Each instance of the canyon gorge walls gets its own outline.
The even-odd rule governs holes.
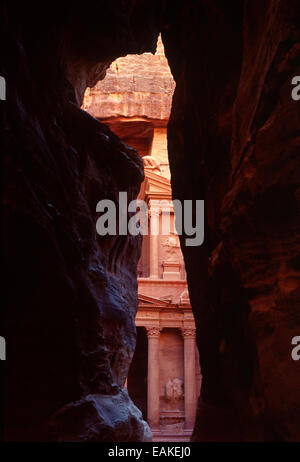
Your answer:
[[[86,88],[95,86],[115,59],[128,54],[155,53],[159,32],[176,86],[168,129],[168,148],[174,199],[205,199],[205,243],[199,247],[182,246],[195,321],[203,380],[193,441],[300,440],[300,383],[299,364],[291,359],[291,338],[300,334],[299,251],[299,168],[300,103],[291,99],[291,79],[300,73],[300,9],[298,0],[236,0],[187,0],[183,2],[167,0],[106,0],[78,6],[69,1],[46,4],[3,2],[4,55],[1,72],[7,83],[7,99],[2,106],[5,138],[2,197],[5,307],[4,334],[7,346],[5,385],[5,439],[35,441],[146,441],[151,439],[149,428],[123,388],[135,347],[135,315],[137,307],[137,264],[141,249],[140,237],[96,235],[96,203],[105,198],[117,201],[119,191],[128,191],[129,200],[137,197],[143,177],[143,163],[137,151],[124,143],[105,125],[80,108]]]

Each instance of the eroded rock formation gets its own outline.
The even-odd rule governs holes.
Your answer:
[[[95,117],[102,119],[108,119],[117,115],[128,118],[137,116],[151,119],[168,120],[171,108],[172,97],[175,84],[170,71],[167,60],[165,56],[162,42],[159,36],[155,55],[148,53],[142,55],[128,56],[124,58],[120,58],[113,63],[107,71],[105,80],[99,81],[95,87],[86,91],[84,108]]]
[[[182,199],[205,199],[206,207],[205,244],[199,248],[183,248],[188,278],[190,295],[197,327],[197,336],[203,380],[194,440],[300,440],[299,404],[300,400],[300,383],[299,364],[291,360],[291,339],[299,333],[300,294],[299,289],[299,151],[300,105],[291,98],[291,79],[300,73],[300,6],[298,1],[285,2],[280,0],[234,2],[204,1],[186,2],[176,11],[169,5],[172,14],[162,35],[167,57],[177,83],[168,133],[173,196]]]
[[[135,346],[135,315],[137,308],[137,264],[140,254],[141,238],[129,236],[99,237],[96,232],[96,203],[105,198],[118,201],[118,191],[127,191],[129,201],[137,197],[143,176],[143,164],[137,152],[123,143],[104,125],[79,108],[85,88],[104,76],[104,71],[115,58],[124,54],[155,51],[158,33],[155,16],[155,3],[143,2],[91,2],[92,20],[84,23],[81,10],[72,4],[41,6],[33,11],[30,4],[16,6],[15,2],[7,2],[4,17],[6,53],[2,65],[7,84],[7,99],[4,109],[6,140],[4,161],[3,202],[6,298],[4,335],[8,345],[5,384],[5,436],[7,440],[145,441],[152,437],[149,429],[123,388]]]
[[[5,55],[0,64],[8,85],[4,116],[5,139],[3,189],[3,222],[6,302],[4,335],[7,343],[5,434],[7,440],[143,441],[149,438],[149,429],[122,389],[135,346],[134,316],[137,306],[137,263],[140,252],[140,240],[132,237],[114,236],[102,239],[96,234],[96,203],[103,198],[117,199],[118,191],[128,191],[130,199],[136,197],[143,177],[142,162],[136,151],[124,144],[105,126],[80,109],[85,89],[101,79],[112,61],[129,53],[154,52],[160,30],[176,85],[168,136],[173,195],[180,199],[206,199],[205,244],[198,248],[183,246],[190,294],[197,327],[197,336],[203,380],[194,440],[299,440],[300,374],[290,355],[291,338],[299,333],[299,163],[299,103],[291,100],[291,78],[300,74],[299,38],[300,9],[298,0],[238,1],[108,0],[89,3],[88,12],[70,2],[43,4],[4,2]],[[120,414],[112,414],[118,406]]]

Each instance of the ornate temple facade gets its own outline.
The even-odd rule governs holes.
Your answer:
[[[161,171],[154,152],[152,152],[152,163],[146,158],[145,167],[145,180],[142,186],[139,197],[148,204],[149,214],[149,229],[157,227],[161,232],[157,235],[144,235],[142,254],[139,264],[138,290],[139,294],[139,307],[136,318],[138,334],[137,352],[133,360],[128,379],[128,389],[131,396],[143,410],[152,431],[155,440],[170,439],[184,440],[189,438],[194,424],[197,397],[199,393],[201,380],[195,340],[195,326],[189,298],[182,255],[177,234],[172,232],[174,220],[174,211],[172,206],[170,182],[166,171]],[[161,234],[164,215],[171,216],[171,233],[166,235]],[[137,378],[140,367],[139,362],[147,362],[146,376],[143,381],[147,383],[147,391],[141,377]],[[165,167],[165,159],[161,158]],[[144,359],[140,351],[144,351]],[[147,407],[145,398],[147,394]]]
[[[148,204],[148,229],[158,229],[157,233],[150,233],[143,238],[142,254],[138,265],[138,287],[139,305],[136,317],[137,335],[136,351],[130,368],[126,386],[132,399],[141,410],[152,430],[154,441],[188,441],[191,435],[195,418],[196,401],[200,392],[201,382],[198,353],[195,340],[195,326],[189,298],[183,257],[180,248],[179,239],[174,226],[174,212],[171,197],[170,175],[167,150],[167,124],[170,112],[174,83],[168,67],[161,40],[156,55],[147,54],[122,58],[114,62],[108,72],[106,78],[86,93],[83,107],[96,118],[105,123],[126,143],[136,148],[144,160],[145,178],[138,197]],[[163,223],[167,217],[170,222],[170,232],[163,234]]]

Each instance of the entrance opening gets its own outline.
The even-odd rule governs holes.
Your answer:
[[[133,359],[130,366],[127,380],[127,384],[128,392],[130,396],[133,400],[137,407],[141,410],[144,420],[147,420],[147,383],[148,361],[148,355],[147,338],[146,331],[144,327],[137,327],[137,334],[136,347]]]
[[[183,339],[180,330],[172,328],[165,328],[161,333],[159,356],[160,380],[160,426],[163,431],[168,431],[173,433],[177,433],[184,430],[184,350]]]

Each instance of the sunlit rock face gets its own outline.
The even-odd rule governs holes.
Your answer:
[[[120,58],[113,62],[106,74],[105,80],[99,81],[95,87],[87,89],[83,106],[89,113],[98,118],[135,117],[145,117],[151,119],[168,120],[171,108],[172,99],[175,83],[173,79],[165,56],[162,42],[159,36],[156,52],[154,56],[150,53],[146,53],[140,56],[137,55]]]
[[[135,147],[141,156],[151,155],[156,157],[159,163],[165,164],[162,167],[163,173],[169,175],[166,135],[166,128],[170,113],[175,83],[166,59],[162,42],[159,35],[155,54],[145,53],[141,55],[130,55],[119,58],[113,62],[107,71],[106,78],[100,81],[92,88],[86,90],[82,107],[94,117],[108,125],[125,143]]]
[[[100,237],[96,232],[96,204],[102,199],[118,200],[118,191],[127,191],[129,201],[136,198],[143,178],[143,164],[137,151],[125,145],[109,129],[79,108],[85,88],[104,76],[105,69],[117,57],[129,53],[154,52],[158,35],[155,2],[89,2],[90,19],[73,5],[51,3],[49,7],[26,4],[17,6],[14,2],[7,2],[4,23],[7,35],[5,55],[2,63],[7,85],[7,101],[5,105],[5,136],[3,196],[3,227],[5,258],[5,280],[6,298],[4,335],[8,344],[5,392],[5,440],[100,441],[145,441],[151,438],[149,428],[123,388],[135,346],[136,329],[134,320],[137,307],[137,264],[140,254],[141,238],[129,236]],[[34,21],[39,13],[40,22]]]
[[[174,198],[206,199],[205,244],[199,248],[183,248],[189,284],[189,290],[197,327],[197,336],[203,380],[193,440],[300,440],[300,383],[299,364],[291,359],[291,339],[300,333],[299,251],[299,174],[299,103],[291,99],[292,77],[300,74],[299,2],[274,0],[265,2],[251,1],[230,3],[221,1],[185,2],[183,7],[172,14],[162,35],[167,57],[177,84],[168,131],[170,164]]]

